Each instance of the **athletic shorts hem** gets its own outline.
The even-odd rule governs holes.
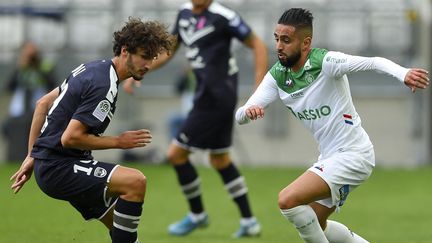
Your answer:
[[[210,151],[211,154],[221,154],[225,153],[229,151],[231,147],[219,148],[215,149],[211,148],[198,147],[190,146],[177,140],[178,139],[173,139],[172,142],[176,145],[188,151],[192,152],[200,150],[206,150]]]

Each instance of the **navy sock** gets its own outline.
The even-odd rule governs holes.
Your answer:
[[[218,171],[221,176],[224,183],[226,189],[237,205],[243,218],[247,218],[252,217],[252,213],[250,207],[247,196],[247,188],[244,179],[240,174],[237,168],[232,163],[227,167]]]
[[[191,212],[196,214],[203,213],[204,209],[201,197],[200,180],[196,171],[192,164],[188,160],[185,164],[173,166],[177,175],[178,181],[180,184],[183,192],[188,201]]]
[[[143,202],[132,202],[128,201],[118,198],[117,202],[115,206],[113,218],[113,227],[111,231],[111,237],[113,243],[133,243],[138,242],[137,231],[140,218],[142,212],[142,208]]]

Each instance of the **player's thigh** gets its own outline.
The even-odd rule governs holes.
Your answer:
[[[136,169],[122,166],[118,166],[118,168],[114,171],[108,184],[108,189],[111,194],[118,195],[123,195],[130,194],[131,192],[140,194],[141,192],[144,197],[146,186],[147,180],[143,173]]]
[[[309,171],[306,171],[300,176],[290,184],[282,190],[279,194],[279,201],[278,201],[280,209],[287,209],[297,207],[295,206],[305,205],[318,200],[330,197],[331,193],[330,189],[327,183],[320,177],[314,173]]]

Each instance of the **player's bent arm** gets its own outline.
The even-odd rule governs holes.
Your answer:
[[[251,120],[254,120],[258,118],[262,118],[264,115],[264,109],[278,97],[278,89],[275,81],[270,72],[268,72],[261,83],[253,94],[248,100],[245,105],[244,105],[237,110],[235,116],[236,120],[239,124],[243,124],[247,123]]]
[[[85,124],[78,120],[72,119],[71,120],[68,125],[61,138],[61,142],[64,148],[69,148],[85,150],[99,150],[117,148],[122,149],[126,149],[139,147],[143,147],[150,143],[152,137],[149,131],[144,129],[135,131],[128,131],[123,133],[118,136],[98,136],[88,133],[88,128]]]
[[[253,52],[255,63],[255,89],[259,85],[267,71],[268,67],[268,57],[267,48],[264,42],[253,32],[242,42],[247,46],[253,50]]]
[[[37,101],[31,124],[29,136],[28,149],[28,155],[30,155],[31,151],[36,140],[39,136],[47,115],[56,98],[59,96],[59,88],[56,88],[49,93],[45,95]]]
[[[34,159],[30,155],[34,144],[37,138],[40,134],[41,129],[45,121],[46,116],[55,99],[59,96],[59,89],[57,88],[47,94],[37,101],[36,107],[34,113],[30,130],[28,146],[28,154],[22,163],[21,167],[11,176],[10,180],[14,181],[11,187],[14,193],[18,193],[24,185],[31,177],[33,171],[34,163]]]

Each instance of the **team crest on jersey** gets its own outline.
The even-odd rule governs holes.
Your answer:
[[[106,176],[107,175],[107,171],[103,168],[99,167],[97,167],[94,172],[94,176],[97,177],[102,178]]]
[[[305,74],[305,81],[309,84],[311,84],[314,80],[314,79],[313,75],[307,72]]]
[[[103,100],[99,102],[99,103],[96,107],[92,114],[100,121],[103,122],[107,116],[111,108],[111,106],[110,102],[106,100]]]

